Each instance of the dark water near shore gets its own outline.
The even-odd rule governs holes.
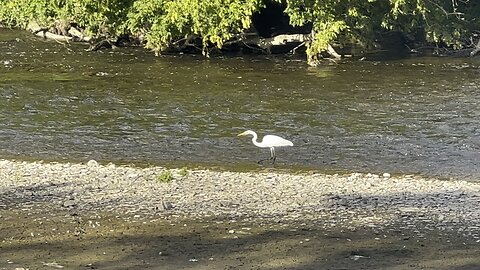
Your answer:
[[[39,40],[23,32],[0,29],[0,158],[86,161],[90,159],[143,164],[199,164],[203,166],[256,167],[256,160],[269,155],[269,150],[255,148],[248,139],[235,136],[246,129],[254,129],[262,136],[267,133],[281,135],[293,141],[294,147],[277,150],[279,168],[407,173],[480,180],[480,59],[424,58],[377,62],[371,61],[346,63],[310,69],[303,61],[262,57],[257,58],[235,57],[207,59],[195,56],[156,56],[140,49],[122,49],[114,51],[86,52],[86,46],[75,44],[70,46]]]

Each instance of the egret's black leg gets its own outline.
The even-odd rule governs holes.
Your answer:
[[[270,148],[271,152],[271,155],[270,160],[272,160],[272,164],[274,164],[276,159],[276,155],[275,152],[274,147],[272,147]]]
[[[275,152],[274,147],[270,147],[270,151],[271,153],[270,157],[266,159],[262,159],[257,162],[258,164],[262,164],[263,162],[267,160],[271,160],[272,162],[272,164],[274,164],[276,159],[276,155]]]

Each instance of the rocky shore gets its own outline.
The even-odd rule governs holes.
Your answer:
[[[191,169],[142,168],[133,166],[101,165],[94,161],[83,164],[31,162],[0,160],[0,269],[214,269],[469,269],[479,269],[480,265],[480,182],[431,179],[411,175],[369,174],[354,173],[350,174],[292,173],[273,168],[252,172],[238,172]]]
[[[381,227],[393,224],[410,227],[421,221],[424,226],[461,229],[461,233],[480,240],[480,182],[430,179],[410,175],[392,176],[387,173],[381,175],[356,173],[343,175],[329,175],[313,173],[256,172],[233,172],[202,170],[168,169],[160,167],[144,168],[112,165],[100,165],[94,161],[83,164],[28,162],[0,160],[0,209],[19,208],[40,204],[44,207],[67,209],[78,212],[99,211],[112,211],[143,218],[159,216],[171,216],[195,218],[225,218],[279,223],[286,222],[301,222],[316,223],[325,227],[340,225],[353,228],[358,226]]]

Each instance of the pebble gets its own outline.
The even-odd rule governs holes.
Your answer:
[[[76,202],[73,200],[67,200],[63,203],[63,207],[66,207],[67,208],[76,206]]]
[[[93,160],[89,160],[87,163],[87,166],[90,167],[94,167],[98,166],[98,162],[92,159]]]
[[[172,210],[173,208],[173,206],[171,202],[166,201],[162,201],[162,206],[163,210],[168,211],[168,210]]]

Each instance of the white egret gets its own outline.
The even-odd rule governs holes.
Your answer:
[[[240,136],[253,135],[252,142],[253,144],[258,147],[263,148],[270,148],[271,155],[269,159],[263,159],[257,162],[260,163],[266,160],[272,160],[272,164],[274,164],[276,159],[276,156],[274,147],[293,146],[293,143],[290,141],[275,135],[265,135],[262,140],[261,142],[257,142],[258,135],[252,130],[248,130],[237,135]]]

